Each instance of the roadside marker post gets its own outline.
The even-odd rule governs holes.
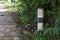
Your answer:
[[[41,8],[38,9],[38,13],[37,18],[38,16],[37,21],[37,25],[38,35],[38,39],[36,40],[40,40],[41,35],[41,31],[43,31],[43,17],[44,17],[43,13],[43,9]]]
[[[44,17],[43,13],[43,9],[41,8],[42,9],[38,9],[38,13],[37,17],[38,15],[37,24],[37,29],[38,31],[42,31],[43,29],[43,17]]]

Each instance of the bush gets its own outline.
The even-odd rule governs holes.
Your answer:
[[[59,22],[60,18],[60,0],[17,0],[15,1],[16,5],[15,6],[17,9],[16,13],[19,14],[19,21],[17,21],[23,24],[23,25],[32,24],[37,24],[37,9],[39,8],[43,8],[44,10],[44,29],[41,33],[40,31],[40,37],[36,36],[38,35],[37,33],[35,37],[34,35],[35,39],[33,40],[39,40],[37,39],[42,40],[59,40],[60,35],[59,37],[60,33],[59,27],[60,29],[59,25],[60,27],[60,20]],[[33,26],[32,25],[32,27],[33,27]],[[30,28],[30,27],[29,26],[29,28]]]

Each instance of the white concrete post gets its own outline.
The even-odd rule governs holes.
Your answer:
[[[40,31],[44,30],[43,29],[43,16],[44,18],[43,14],[43,10],[44,9],[40,8],[38,10],[38,17],[37,22],[38,20],[37,25],[37,29]]]
[[[7,0],[9,1],[7,2],[11,4],[11,0]]]

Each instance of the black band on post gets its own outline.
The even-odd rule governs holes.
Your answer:
[[[38,18],[38,23],[43,23],[43,18]]]

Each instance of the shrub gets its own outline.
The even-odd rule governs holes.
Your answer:
[[[23,23],[24,25],[29,24],[37,24],[37,9],[39,8],[43,8],[44,10],[44,30],[41,32],[39,33],[41,34],[39,39],[38,35],[37,37],[38,34],[35,35],[37,36],[33,36],[36,38],[33,40],[39,40],[37,39],[42,40],[59,40],[60,35],[59,37],[60,33],[59,27],[60,29],[59,25],[60,27],[60,20],[59,22],[60,18],[60,0],[17,0],[15,1],[16,5],[15,6],[17,9],[16,13],[20,15],[19,20],[19,22]]]

